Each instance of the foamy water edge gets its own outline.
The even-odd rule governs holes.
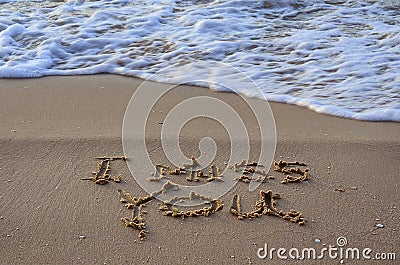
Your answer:
[[[69,1],[65,3],[10,1],[1,0],[0,9],[0,78],[24,78],[57,75],[73,75],[106,73],[147,78],[161,69],[172,66],[168,76],[155,76],[153,81],[173,83],[201,79],[214,80],[216,75],[224,76],[221,72],[195,68],[197,60],[217,61],[231,65],[246,74],[256,82],[263,94],[236,85],[234,90],[246,96],[264,98],[271,101],[293,104],[306,107],[317,112],[347,118],[372,121],[400,121],[400,9],[384,7],[383,2],[337,1],[250,1],[245,7],[242,1],[205,1],[201,3],[173,1]],[[234,76],[225,76],[229,81],[235,80]],[[204,86],[204,83],[195,82],[191,84]],[[217,90],[225,90],[220,87],[211,87]]]

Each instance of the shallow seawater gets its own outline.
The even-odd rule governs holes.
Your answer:
[[[260,91],[252,87],[233,85],[231,89],[249,96],[257,96],[273,101],[305,106],[318,112],[354,119],[400,121],[400,2],[392,0],[373,1],[331,0],[298,1],[294,0],[238,1],[231,0],[211,1],[207,0],[189,1],[156,0],[148,1],[87,1],[81,0],[59,1],[22,1],[0,0],[0,78],[36,77],[54,75],[109,73],[152,79],[156,81],[178,83],[184,81],[199,85],[208,85],[197,80],[218,80],[230,84],[236,81],[235,76],[226,74],[211,67],[213,61],[230,65],[250,77],[257,85]],[[210,68],[205,68],[198,61],[210,61]],[[224,90],[223,86],[213,87]]]

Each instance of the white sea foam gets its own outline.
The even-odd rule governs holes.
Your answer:
[[[400,2],[390,0],[373,1],[335,0],[313,0],[306,1],[292,0],[236,1],[232,0],[206,1],[143,0],[139,1],[95,1],[71,0],[64,2],[0,0],[0,78],[37,77],[51,75],[65,75],[107,73],[135,76],[145,78],[168,66],[172,66],[168,76],[153,76],[155,81],[178,82],[185,80],[223,78],[235,81],[235,76],[196,68],[196,60],[208,60],[226,63],[244,72],[256,82],[262,91],[262,95],[245,87],[234,86],[235,91],[251,96],[265,97],[269,100],[305,106],[318,112],[354,119],[400,121]],[[193,82],[202,86],[206,83]],[[213,89],[224,89],[218,86]]]

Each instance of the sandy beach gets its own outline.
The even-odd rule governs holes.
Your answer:
[[[270,103],[276,124],[277,142],[275,160],[300,161],[307,163],[310,169],[310,181],[281,185],[282,173],[269,171],[276,179],[261,184],[257,191],[249,192],[245,183],[239,183],[229,192],[222,197],[224,208],[211,216],[181,219],[162,215],[155,200],[147,203],[145,217],[148,233],[146,240],[138,243],[138,231],[124,225],[120,218],[130,216],[130,212],[120,203],[116,190],[123,189],[136,196],[146,196],[145,192],[136,183],[124,161],[112,161],[112,174],[121,174],[123,182],[100,185],[81,180],[97,168],[97,156],[123,156],[121,137],[123,116],[129,100],[142,80],[134,78],[111,75],[90,75],[84,76],[47,77],[35,79],[0,79],[0,264],[248,264],[339,264],[340,258],[332,259],[326,256],[320,260],[282,260],[277,257],[261,259],[257,256],[258,249],[268,244],[268,248],[313,248],[317,249],[336,244],[339,237],[347,238],[347,247],[372,250],[371,257],[377,253],[395,253],[399,256],[400,228],[399,217],[400,124],[388,122],[364,122],[319,114],[300,107],[275,103]],[[239,220],[229,212],[234,194],[241,194],[243,209],[250,211],[259,196],[259,190],[270,190],[281,195],[276,205],[277,209],[301,211],[307,222],[301,226],[273,216]],[[238,99],[238,95],[182,86],[179,91],[163,98],[163,102],[149,121],[149,153],[156,158],[162,151],[157,140],[164,115],[181,98],[199,95],[216,96],[234,104]],[[193,137],[182,137],[182,149],[188,154],[198,155],[198,138],[203,136],[203,131],[188,127],[186,132]],[[360,260],[345,260],[345,264],[395,264],[399,261]],[[223,148],[218,152],[217,163],[222,164],[228,159],[230,150]],[[228,139],[218,133],[214,135],[218,146],[226,146]],[[153,86],[164,86],[154,82]]]

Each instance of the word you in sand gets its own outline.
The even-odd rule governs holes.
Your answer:
[[[148,232],[144,217],[147,212],[143,208],[146,204],[154,200],[157,195],[168,192],[173,192],[179,190],[179,185],[171,181],[169,177],[176,176],[184,176],[184,179],[189,182],[198,182],[202,180],[209,182],[216,181],[224,181],[220,169],[217,165],[211,165],[208,172],[197,169],[198,163],[194,156],[192,159],[192,163],[178,168],[174,168],[167,165],[155,165],[155,172],[149,181],[159,181],[167,178],[167,182],[163,185],[161,189],[144,197],[134,197],[128,192],[121,189],[117,190],[120,201],[128,209],[132,212],[130,219],[126,217],[120,218],[126,227],[131,227],[139,231],[138,237],[140,241],[145,240]],[[167,201],[163,202],[159,209],[164,216],[178,217],[183,219],[193,217],[207,217],[222,210],[224,205],[223,201],[199,194],[193,191],[187,196],[176,196]],[[235,216],[240,220],[246,219],[258,218],[264,215],[275,216],[300,225],[304,225],[306,221],[301,212],[293,210],[287,211],[278,210],[276,207],[276,200],[282,197],[278,194],[273,194],[271,190],[265,191],[261,190],[259,200],[255,201],[255,209],[249,212],[242,211],[241,206],[241,197],[237,194],[233,195],[230,213]],[[249,162],[243,160],[227,167],[238,174],[235,180],[239,182],[248,183],[251,181],[258,181],[263,183],[276,177],[268,175],[263,165],[256,162]],[[280,183],[284,184],[300,182],[308,180],[309,176],[309,169],[306,164],[298,161],[290,162],[280,160],[274,163],[274,171],[282,173],[286,175]],[[97,171],[92,172],[93,177],[86,177],[81,179],[100,185],[104,185],[110,182],[121,183],[121,175],[111,176],[110,172],[111,168],[111,162],[117,160],[125,161],[127,159],[123,156],[110,157],[105,156],[96,158],[100,161],[97,167]],[[197,209],[178,209],[176,204],[186,200],[192,201],[197,200],[201,201],[204,207]]]

